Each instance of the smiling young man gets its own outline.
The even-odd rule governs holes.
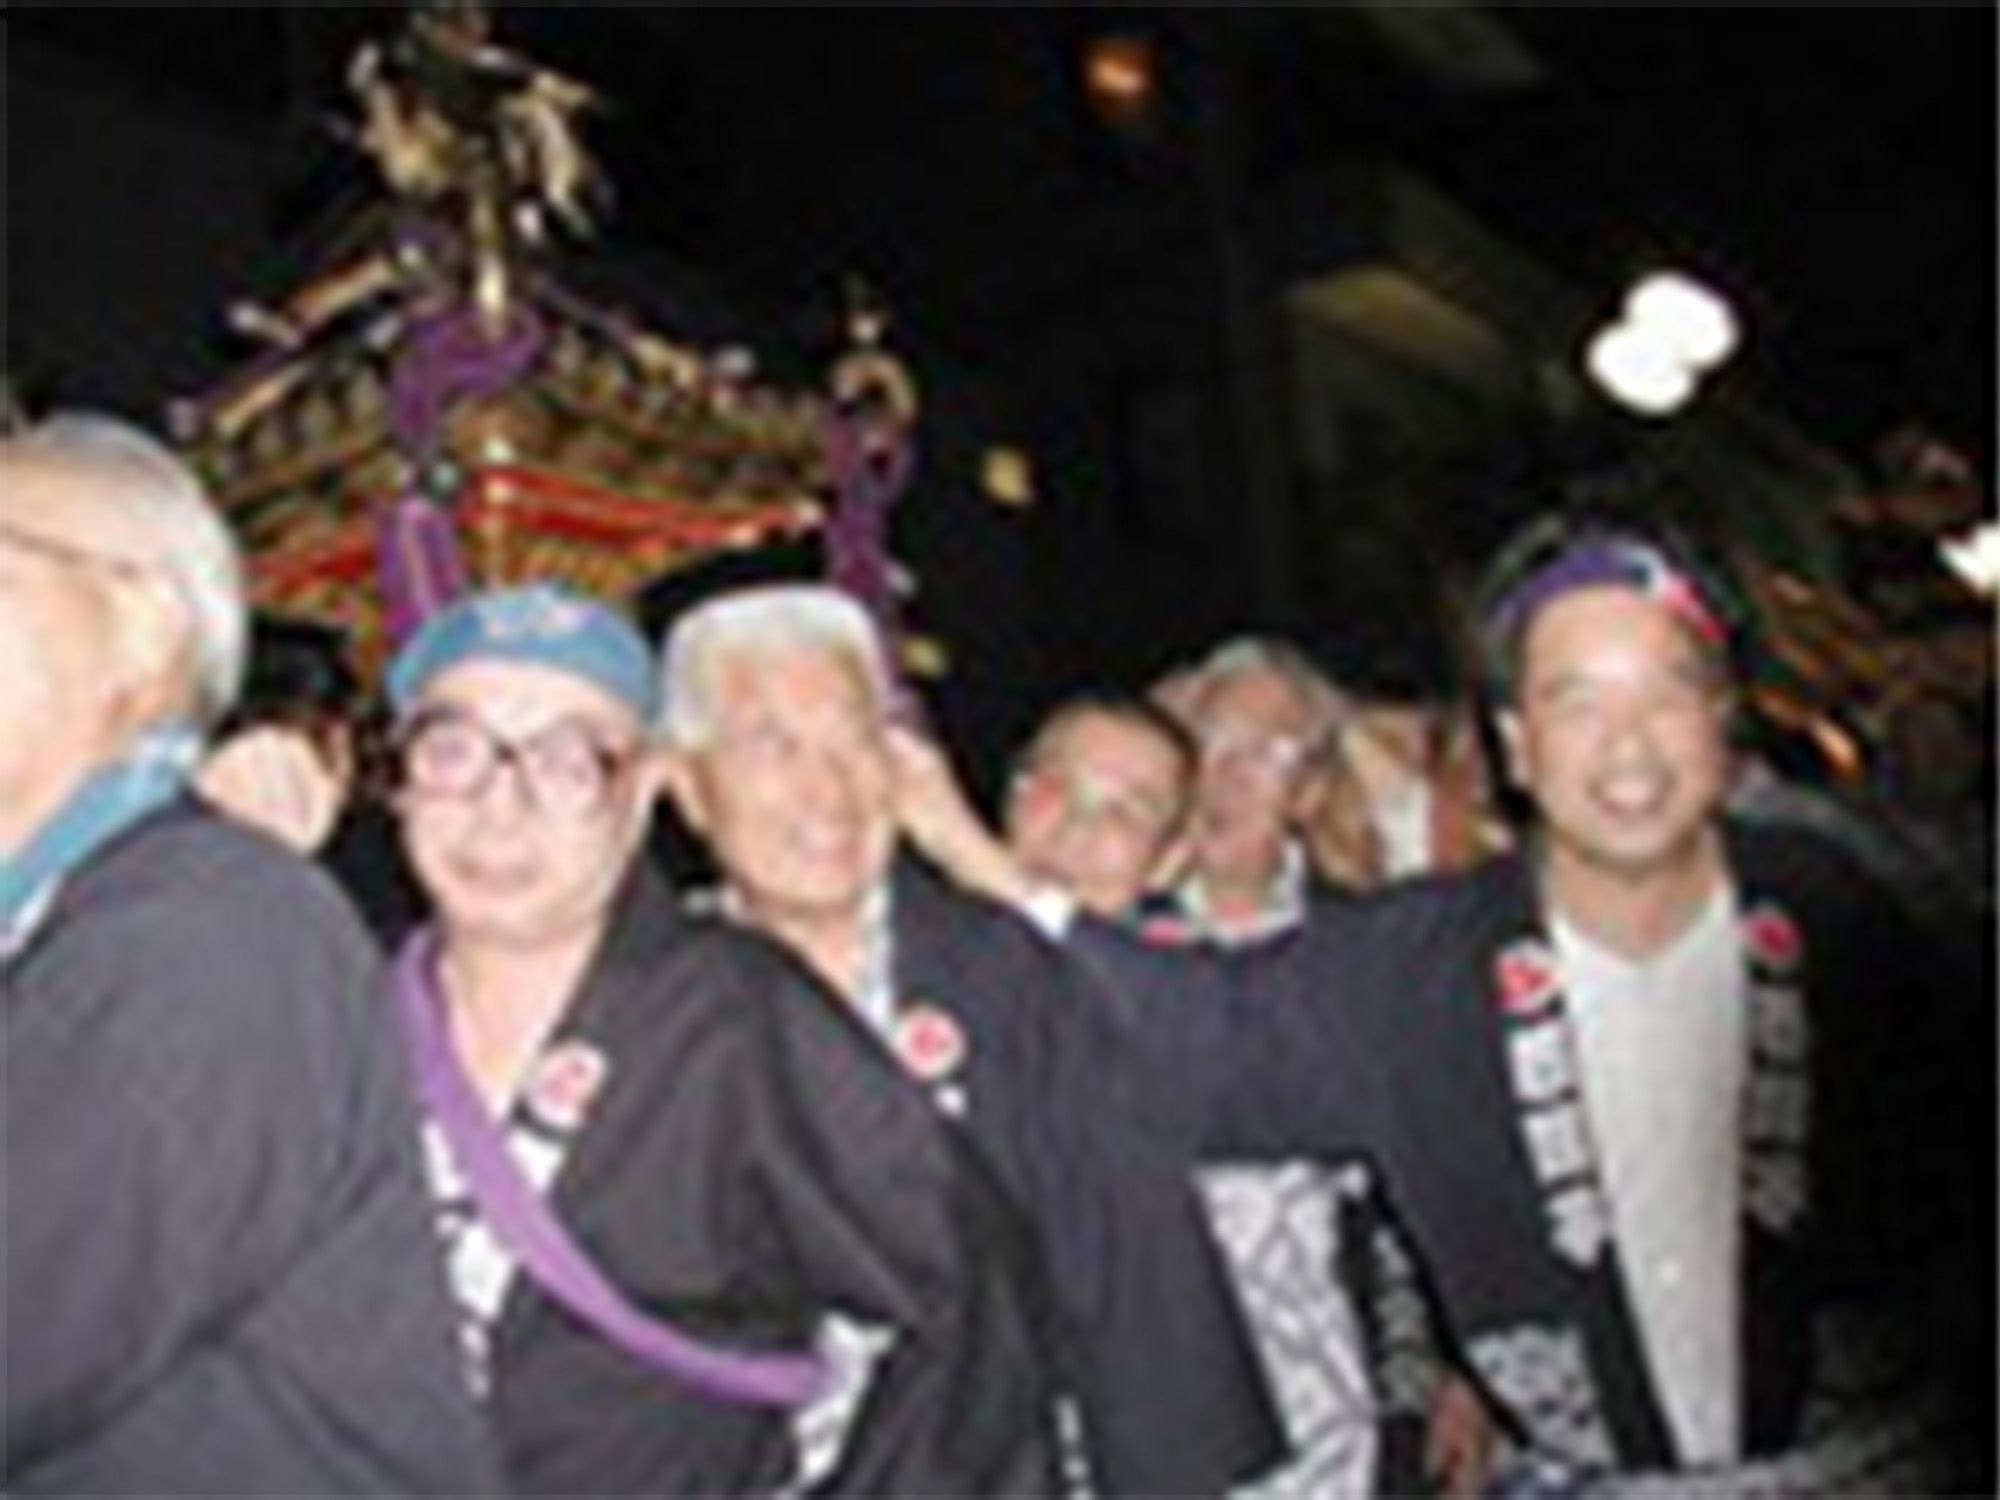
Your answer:
[[[1187,827],[1200,749],[1183,725],[1147,699],[1099,693],[1070,699],[1047,714],[1016,761],[1003,812],[1004,839],[1030,878],[1067,889],[1093,913],[1114,920],[1136,915],[1144,898],[1169,886],[1185,862]]]
[[[1842,1361],[1895,1327],[1880,1311],[1916,1291],[1943,1251],[1934,1200],[1958,1175],[1937,1131],[1955,1124],[1942,1019],[1941,974],[1897,905],[1822,845],[1738,830],[1723,821],[1740,631],[1725,588],[1671,535],[1630,526],[1556,518],[1529,529],[1493,564],[1480,595],[1484,674],[1512,776],[1536,810],[1523,850],[1460,879],[1436,881],[1311,925],[1294,950],[1252,960],[1243,982],[1265,1002],[1238,1012],[1271,1023],[1243,1043],[1223,1130],[1326,1140],[1356,1126],[1374,1148],[1423,1251],[1470,1362],[1536,1454],[1573,1473],[1729,1473],[1734,1483],[1815,1488],[1936,1483],[1936,1444],[1901,1408],[1860,1413]],[[1327,993],[1357,997],[1347,1023],[1328,1029]]]
[[[1466,1358],[1521,1444],[1510,1472],[1557,1494],[1634,1481],[1660,1493],[1931,1493],[1967,1478],[1950,1467],[1991,1442],[1953,1449],[1936,1396],[1937,1356],[1992,1347],[1990,1053],[1966,1046],[1965,968],[1935,951],[1898,903],[1822,842],[1723,821],[1740,632],[1726,592],[1671,535],[1625,523],[1551,517],[1531,527],[1493,564],[1479,596],[1485,678],[1513,777],[1537,809],[1520,849],[1464,876],[1419,882],[1365,903],[1320,909],[1293,935],[1226,959],[1180,956],[1176,967],[1089,919],[1071,928],[1069,944],[1121,988],[1153,1000],[1143,1029],[1161,1122],[1205,1157],[1374,1155],[1411,1230]],[[1972,1353],[1962,1418],[1990,1433]]]

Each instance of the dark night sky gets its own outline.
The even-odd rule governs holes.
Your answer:
[[[1995,249],[1995,29],[1993,8],[1956,6],[1602,10],[1540,7],[1509,9],[1513,21],[1552,63],[1552,83],[1532,96],[1482,110],[1455,135],[1450,120],[1436,139],[1440,171],[1586,285],[1664,260],[1700,273],[1736,302],[1748,325],[1739,378],[1851,459],[1865,459],[1872,440],[1902,420],[1921,420],[1990,459],[1992,453]]]
[[[1331,34],[1241,7],[1228,21],[1325,113],[1293,122],[1321,148],[1397,155],[1612,312],[1630,276],[1665,262],[1700,274],[1739,305],[1746,345],[1725,378],[1857,465],[1896,424],[1923,421],[1992,470],[1995,243],[1995,18],[1981,7],[1661,8],[1505,7],[1504,15],[1548,67],[1542,87],[1502,96],[1429,91],[1364,47],[1331,66],[1296,39]],[[646,17],[609,7],[506,7],[502,38],[602,86],[610,105],[588,132],[622,191],[606,245],[660,248],[760,311],[813,304],[849,269],[878,276],[919,359],[943,346],[963,390],[977,390],[1012,346],[1036,355],[1043,323],[988,312],[1015,274],[1080,299],[1117,297],[1099,264],[1049,267],[1028,257],[1072,242],[1034,233],[1043,193],[991,170],[982,143],[927,139],[927,121],[1024,133],[1027,106],[1046,107],[1060,49],[985,47],[1034,9],[820,11],[698,8]],[[369,188],[352,155],[329,141],[327,121],[349,113],[339,74],[354,42],[391,26],[395,7],[223,8],[16,7],[8,30],[99,61],[140,110],[155,100],[198,111],[261,153],[276,200],[268,228],[301,230]],[[992,702],[967,694],[968,742],[998,749],[1021,727],[1009,715],[1085,667],[1109,680],[1136,677],[1219,623],[1290,629],[1292,621],[1236,620],[1239,587],[1163,563],[1114,630],[1084,587],[1094,590],[1120,518],[1099,516],[1075,545],[1051,546],[1054,530],[948,504],[918,511],[937,532],[975,525],[982,568],[924,624],[988,654],[959,680],[1027,685]],[[149,400],[195,387],[150,378],[171,361],[121,357],[152,318],[214,351],[217,311],[244,289],[235,278],[190,295],[172,244],[101,230],[107,216],[164,225],[201,198],[206,181],[153,180],[110,193],[65,173],[66,159],[93,160],[86,139],[24,138],[36,115],[12,110],[9,166],[15,310],[56,307],[75,316],[47,318],[54,378],[94,371],[60,341],[89,317],[111,323],[116,365]],[[216,271],[232,256],[259,265],[251,233],[177,257]],[[849,135],[764,113],[797,109],[811,95]],[[981,75],[1034,66],[1044,78],[946,76],[936,63],[970,56]],[[897,186],[907,202],[842,197],[844,184]],[[960,171],[945,187],[904,167],[938,158]],[[1005,590],[1024,577],[1048,603],[1023,609]],[[1098,180],[1080,173],[1065,205]],[[931,555],[912,525],[911,556]]]
[[[1374,126],[1504,231],[1611,305],[1626,276],[1665,261],[1701,273],[1739,304],[1748,340],[1734,378],[1853,460],[1898,421],[1921,419],[1990,461],[1992,445],[1995,247],[1995,17],[1989,3],[1967,5],[1682,7],[1494,6],[1548,64],[1548,83],[1515,96],[1439,99],[1416,109],[1395,93]],[[155,15],[97,7],[15,9],[24,24],[90,48],[122,50],[127,62],[272,114],[276,24],[256,9],[187,8]],[[705,178],[698,145],[674,151],[673,95],[704,67],[700,46],[660,76],[643,33],[597,7],[522,7],[502,28],[517,39],[560,41],[557,60],[580,65],[618,101],[597,131],[628,136],[607,154],[646,160],[659,141],[670,177],[700,194]],[[796,11],[738,12],[699,33],[739,47],[826,36],[824,26],[894,28],[901,72],[869,86],[884,98],[921,97],[923,48],[963,42],[970,19],[937,10],[859,13],[830,23]],[[330,37],[373,30],[390,7],[325,9],[310,24]],[[329,71],[346,50],[326,49]],[[314,81],[338,93],[337,75]],[[633,215],[612,232],[634,233]]]

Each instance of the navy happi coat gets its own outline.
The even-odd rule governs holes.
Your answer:
[[[1163,957],[1095,922],[1081,925],[1071,943],[1112,977],[1147,1053],[1155,1118],[1192,1150],[1216,1158],[1373,1155],[1426,1264],[1464,1353],[1526,1445],[1579,1467],[1623,1473],[1672,1471],[1676,1454],[1622,1282],[1620,1253],[1585,1130],[1568,1018],[1528,856],[1509,857],[1462,877],[1428,880],[1346,907],[1321,907],[1302,930],[1242,956]],[[1954,1230],[1939,1208],[1962,1199],[1964,1155],[1946,1143],[1979,1093],[1953,1065],[1947,976],[1893,900],[1815,840],[1744,830],[1730,837],[1751,1010],[1742,1119],[1744,1446],[1751,1457],[1778,1455],[1813,1439],[1835,1345],[1852,1347],[1852,1329],[1881,1326],[1846,1311],[1891,1306],[1918,1285]]]

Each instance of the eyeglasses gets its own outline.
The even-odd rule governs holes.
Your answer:
[[[1170,801],[1143,790],[1124,787],[1084,770],[1053,763],[1028,766],[1022,773],[1023,786],[1045,793],[1062,822],[1072,824],[1109,824],[1138,837],[1157,838],[1169,831],[1179,819],[1180,809]]]
[[[397,747],[403,787],[425,796],[471,801],[484,795],[501,766],[512,770],[535,810],[566,819],[586,820],[604,811],[614,788],[638,757],[637,747],[610,747],[590,727],[573,720],[560,721],[521,740],[506,740],[474,716],[454,709],[439,709],[417,714],[399,737]]]
[[[1296,735],[1258,730],[1243,726],[1227,725],[1204,731],[1200,737],[1200,746],[1204,763],[1226,768],[1233,772],[1254,775],[1274,780],[1288,778],[1302,769],[1311,757],[1313,747],[1304,739]]]
[[[110,573],[129,578],[150,576],[155,570],[152,564],[63,542],[0,522],[0,541],[17,550],[72,569]]]

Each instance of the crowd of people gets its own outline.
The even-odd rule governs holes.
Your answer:
[[[909,724],[891,653],[865,608],[827,585],[740,585],[689,606],[656,645],[612,605],[550,580],[472,594],[434,616],[399,649],[384,678],[388,776],[368,793],[350,735],[281,724],[227,732],[249,651],[241,560],[192,474],[148,435],[100,417],[55,417],[0,442],[0,1058],[6,1103],[3,1489],[8,1493],[1257,1496],[1967,1493],[1992,1490],[1994,1121],[1990,952],[1979,900],[1911,895],[1804,820],[1747,813],[1736,751],[1743,626],[1726,585],[1673,533],[1628,517],[1544,516],[1499,553],[1473,602],[1477,687],[1450,699],[1337,681],[1287,641],[1238,638],[1154,683],[1066,700],[1026,740],[991,820],[961,788],[949,749]],[[387,903],[337,850],[358,816],[389,818],[415,900]],[[667,808],[707,851],[715,879],[691,889],[660,868],[653,826]]]

